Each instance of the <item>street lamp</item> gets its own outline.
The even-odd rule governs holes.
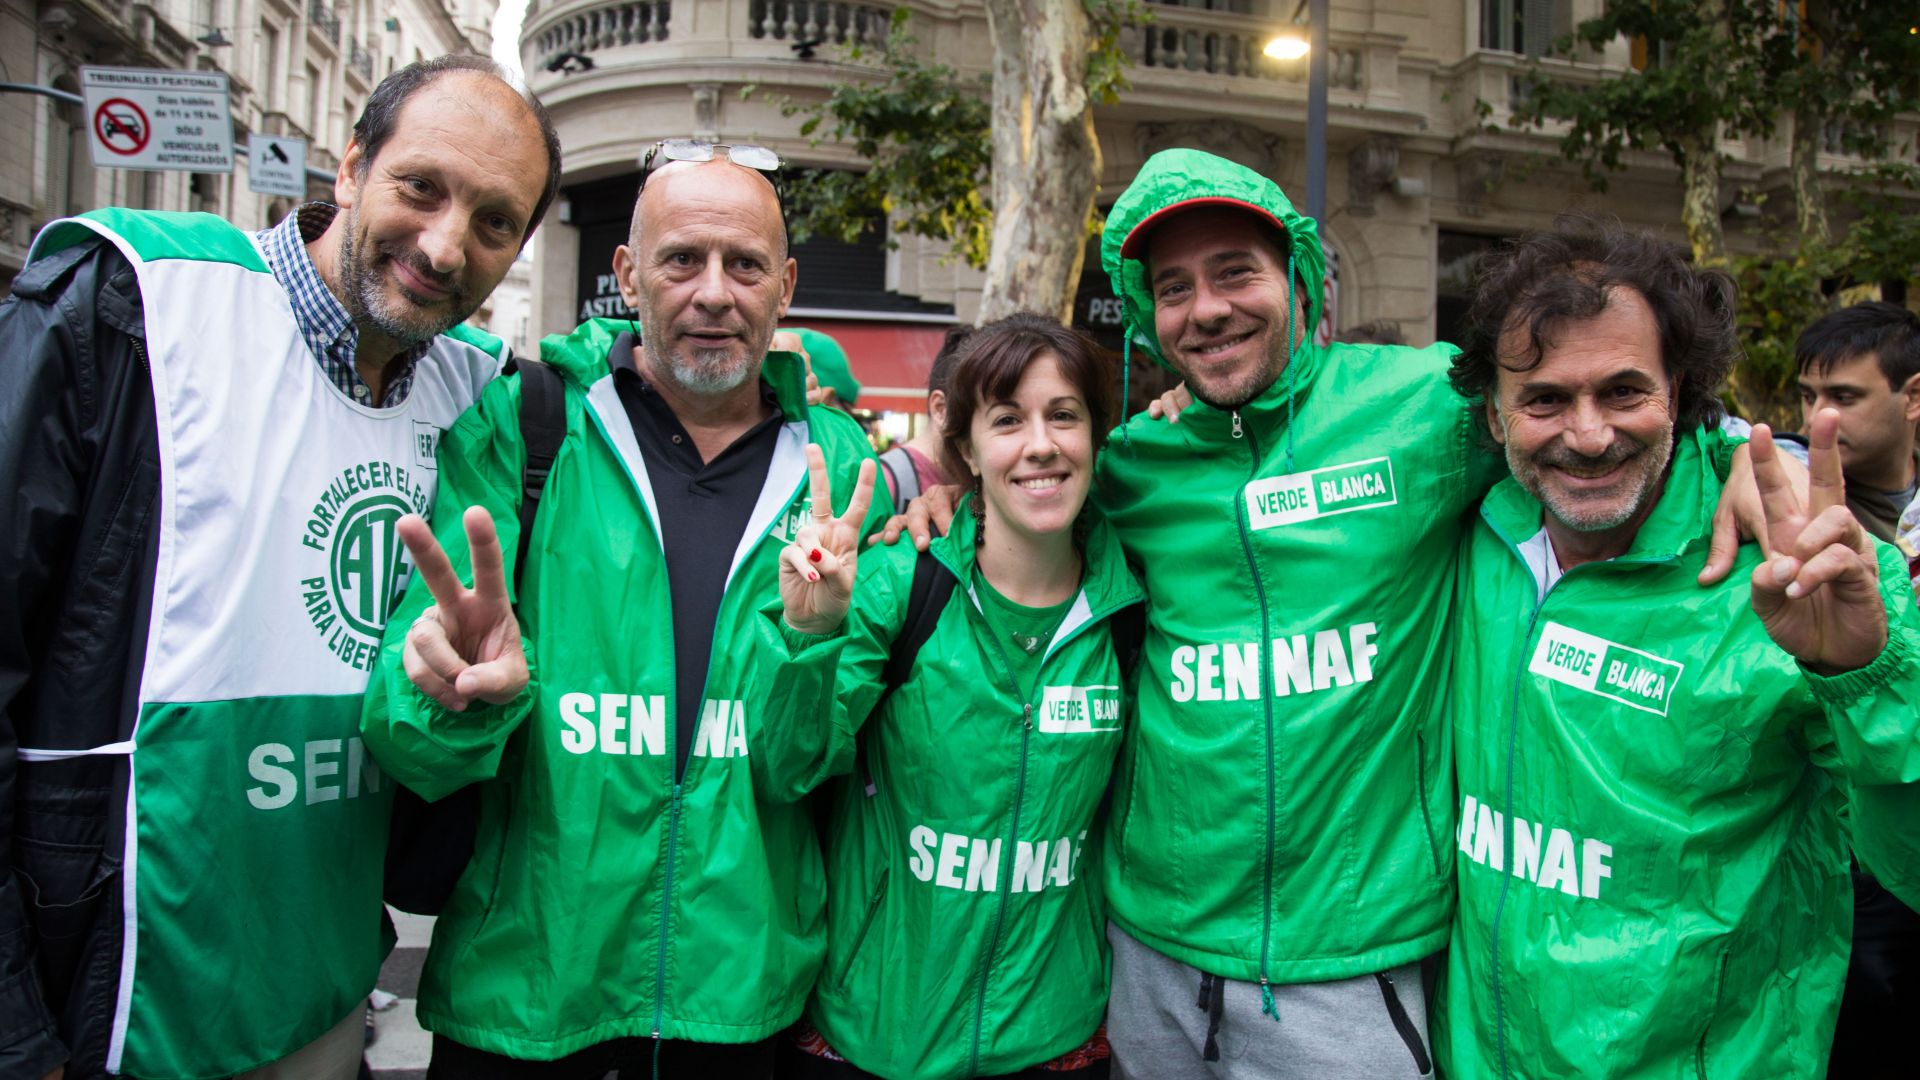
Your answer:
[[[1263,51],[1267,57],[1284,61],[1297,60],[1308,55],[1310,51],[1310,43],[1305,37],[1289,32],[1275,38],[1266,45]]]
[[[1269,41],[1263,50],[1265,56],[1282,61],[1294,61],[1309,57],[1309,92],[1306,148],[1307,156],[1306,213],[1318,223],[1324,218],[1327,133],[1327,86],[1329,57],[1327,43],[1328,0],[1298,0],[1291,18],[1292,28]]]

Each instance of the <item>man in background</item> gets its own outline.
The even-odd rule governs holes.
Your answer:
[[[928,423],[922,426],[910,440],[889,450],[880,457],[881,473],[898,513],[904,513],[908,504],[923,491],[935,486],[950,483],[942,459],[943,431],[945,424],[947,387],[954,364],[974,329],[970,326],[956,326],[948,330],[929,373],[927,405]]]
[[[1846,485],[1846,503],[1863,527],[1881,540],[1895,542],[1898,523],[1914,501],[1917,476],[1915,426],[1920,420],[1920,317],[1896,304],[1869,301],[1829,314],[1807,327],[1796,343],[1798,386],[1806,423],[1819,409],[1832,408],[1840,417],[1838,446]],[[1920,1003],[1920,915],[1881,885],[1875,875],[1853,867],[1855,909],[1853,950],[1829,1068],[1836,1079],[1893,1075],[1889,1064],[1900,1059],[1905,1039],[1903,1023]],[[1910,560],[1916,553],[1909,544],[1904,552]]]

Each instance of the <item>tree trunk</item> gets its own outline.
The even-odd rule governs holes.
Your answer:
[[[1682,220],[1696,264],[1704,266],[1725,266],[1727,259],[1719,204],[1722,163],[1718,145],[1719,122],[1715,119],[1707,119],[1679,141],[1683,180]],[[1722,48],[1726,47],[1730,33],[1728,0],[1712,0],[1704,6],[1711,21],[1712,34]]]
[[[1682,141],[1683,197],[1682,220],[1696,263],[1703,266],[1724,266],[1727,261],[1719,204],[1720,196],[1721,160],[1717,144],[1717,125],[1711,125],[1704,131]]]
[[[1793,120],[1793,133],[1790,151],[1790,181],[1795,203],[1797,228],[1803,239],[1824,244],[1829,238],[1829,228],[1818,169],[1818,156],[1822,143],[1822,122],[1818,104],[1803,96],[1796,105]]]
[[[1825,244],[1830,236],[1818,167],[1818,157],[1823,141],[1824,111],[1817,90],[1832,73],[1828,69],[1833,62],[1829,46],[1834,30],[1827,3],[1823,0],[1806,0],[1802,7],[1803,26],[1799,56],[1810,85],[1803,85],[1794,104],[1792,141],[1790,148],[1790,181],[1795,203],[1797,229],[1804,240]]]
[[[988,0],[986,8],[995,50],[992,90],[992,196],[994,222],[980,315],[983,322],[1027,309],[1070,321],[1101,164],[1085,80],[1091,33],[1082,0]]]

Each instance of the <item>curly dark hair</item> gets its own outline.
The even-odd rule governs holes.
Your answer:
[[[1693,266],[1684,248],[1626,227],[1616,220],[1569,213],[1558,218],[1550,229],[1530,233],[1482,254],[1475,265],[1475,291],[1460,352],[1448,375],[1457,391],[1481,407],[1493,392],[1500,369],[1518,373],[1534,369],[1567,322],[1592,318],[1604,311],[1613,288],[1631,288],[1647,302],[1656,322],[1664,367],[1676,390],[1675,430],[1682,433],[1718,420],[1722,412],[1717,390],[1740,356],[1735,317],[1736,285],[1722,270]],[[1526,331],[1526,349],[1517,356],[1500,356],[1499,341],[1509,328]],[[1492,441],[1484,408],[1478,408],[1482,435]]]

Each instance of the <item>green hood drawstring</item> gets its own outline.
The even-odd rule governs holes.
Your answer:
[[[1121,429],[1124,443],[1130,445],[1130,426],[1127,422],[1127,410],[1130,397],[1130,356],[1134,327],[1129,318],[1123,323],[1122,392],[1119,411],[1121,418]]]
[[[1293,314],[1296,305],[1292,294],[1295,283],[1293,268],[1293,252],[1290,244],[1286,263],[1285,280],[1290,286],[1287,307],[1286,345],[1288,349],[1287,430],[1284,455],[1283,474],[1290,474],[1294,471],[1295,413],[1298,361],[1293,341],[1295,327]],[[1266,995],[1266,1004],[1271,1005],[1272,1001],[1270,991]],[[1278,1019],[1276,1010],[1273,1018]]]

